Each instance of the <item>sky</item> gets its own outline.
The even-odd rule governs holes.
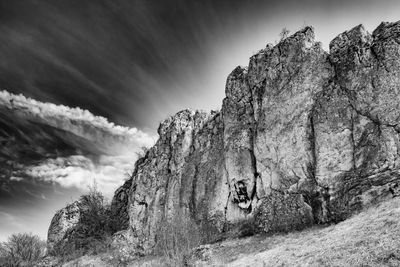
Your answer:
[[[0,89],[40,101],[82,109],[96,116],[101,116],[110,122],[154,136],[159,123],[168,116],[186,108],[210,110],[220,110],[227,75],[238,65],[247,66],[249,57],[270,43],[275,43],[279,38],[280,31],[286,26],[292,33],[309,24],[315,28],[316,39],[322,42],[324,48],[328,51],[330,41],[340,33],[362,23],[370,33],[383,21],[399,21],[400,1],[342,0],[333,1],[319,0],[287,0],[271,1],[249,0],[89,0],[84,1],[72,0],[0,0]],[[19,218],[10,217],[10,212],[0,211],[0,221],[7,222],[0,226],[13,225],[12,221],[44,212],[53,212],[57,208],[61,208],[67,198],[75,197],[80,191],[79,186],[66,186],[68,177],[56,184],[64,190],[62,201],[52,201],[52,208],[36,210],[44,205],[42,201],[29,204],[30,213],[22,210]],[[80,156],[91,159],[94,155],[98,158],[108,153],[90,151],[86,153],[73,149],[61,156],[65,158]],[[41,166],[57,159],[51,152],[47,158],[42,155],[37,165]],[[32,232],[40,232],[43,237],[46,225],[25,229]],[[0,241],[6,235],[0,232]],[[17,204],[6,209],[18,208]],[[46,181],[40,180],[47,189]],[[46,125],[50,123],[50,119],[45,121]],[[68,128],[61,131],[72,131]]]
[[[111,199],[116,188],[122,185],[132,172],[135,160],[143,153],[142,147],[148,147],[154,144],[156,137],[135,128],[130,128],[114,124],[103,117],[98,116],[80,108],[71,108],[66,106],[40,102],[22,95],[17,95],[0,90],[0,241],[15,232],[33,232],[45,238],[50,221],[57,210],[78,199],[80,195],[87,193],[91,187],[96,186],[109,201]]]

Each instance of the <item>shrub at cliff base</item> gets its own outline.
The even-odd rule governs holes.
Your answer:
[[[202,236],[201,231],[197,224],[188,216],[175,216],[171,221],[166,220],[159,226],[157,238],[156,253],[163,256],[165,260],[165,265],[170,266],[184,266],[191,251],[195,247],[199,246],[202,242]]]

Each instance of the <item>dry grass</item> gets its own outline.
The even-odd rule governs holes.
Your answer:
[[[244,239],[229,240],[218,245],[211,246],[207,253],[210,259],[207,263],[203,261],[203,265],[254,266],[363,266],[400,266],[400,198],[396,198],[368,209],[339,224],[326,227],[315,227],[299,232],[295,232],[284,235],[264,236],[257,236]]]
[[[372,267],[379,266],[400,266],[400,198],[395,198],[368,209],[339,224],[324,227],[316,226],[302,231],[285,234],[278,234],[267,236],[260,235],[246,238],[228,240],[217,244],[203,246],[202,253],[203,261],[199,261],[194,264],[200,266],[269,266],[273,267],[284,266],[313,266],[317,267],[330,266]],[[147,256],[119,266],[164,266],[172,264],[164,257]],[[78,265],[64,265],[67,266],[111,266],[105,262],[99,261],[99,257],[93,256],[90,260],[81,261]]]
[[[173,220],[164,222],[160,227],[158,233],[157,238],[156,253],[164,258],[164,266],[186,266],[186,261],[190,254],[192,249],[200,245],[201,243],[202,236],[199,228],[194,221],[183,215],[181,216],[175,216]]]

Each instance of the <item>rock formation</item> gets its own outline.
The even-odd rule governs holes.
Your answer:
[[[47,250],[51,253],[60,248],[69,241],[69,235],[79,221],[81,213],[80,210],[79,201],[76,201],[57,211],[53,218],[49,227],[47,241]]]
[[[274,46],[269,45],[251,58],[248,68],[237,67],[228,77],[225,90],[226,94],[221,111],[208,113],[186,110],[180,112],[164,121],[158,129],[159,140],[137,163],[131,179],[117,191],[113,201],[114,214],[121,219],[126,227],[124,234],[136,249],[149,253],[155,249],[159,232],[159,225],[178,216],[189,218],[200,227],[209,241],[226,236],[239,235],[250,226],[255,232],[284,231],[302,228],[314,223],[323,223],[341,220],[353,212],[369,204],[394,195],[400,181],[399,168],[400,152],[400,22],[382,24],[370,35],[361,25],[341,34],[331,42],[329,54],[323,50],[320,43],[315,41],[313,29],[308,26]]]

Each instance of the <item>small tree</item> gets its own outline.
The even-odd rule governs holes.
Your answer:
[[[80,197],[79,207],[81,212],[80,218],[75,230],[76,237],[75,242],[76,247],[85,250],[92,250],[92,252],[96,253],[99,245],[104,243],[111,235],[110,214],[110,205],[103,195],[97,188],[95,183],[90,189],[89,193]]]
[[[110,205],[107,200],[97,188],[96,183],[94,183],[89,189],[88,193],[80,197],[78,204],[80,215],[79,220],[76,225],[65,234],[68,238],[65,242],[61,242],[55,246],[53,253],[56,256],[60,257],[63,262],[68,261],[86,254],[97,254],[105,251],[109,245],[112,233],[112,223],[110,213]]]
[[[30,233],[18,233],[10,236],[7,241],[2,243],[0,247],[1,252],[0,255],[2,259],[0,263],[3,266],[32,266],[33,264],[44,256],[45,248],[45,242],[41,240],[38,236]]]

